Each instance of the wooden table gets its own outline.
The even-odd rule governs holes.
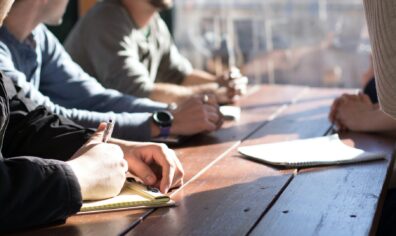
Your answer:
[[[22,232],[21,234],[38,235],[115,235],[125,232],[129,235],[320,235],[366,235],[375,233],[382,205],[390,178],[393,162],[392,156],[394,140],[375,135],[351,133],[341,136],[348,144],[370,151],[384,151],[388,154],[386,160],[350,165],[303,169],[279,169],[247,160],[237,153],[236,148],[240,146],[314,137],[326,135],[331,131],[327,116],[332,100],[347,90],[333,89],[323,89],[295,86],[263,86],[251,88],[249,95],[241,99],[242,115],[240,120],[227,122],[222,129],[214,133],[193,137],[181,146],[175,148],[186,172],[185,185],[171,194],[172,198],[178,203],[178,207],[153,210],[136,210],[69,217],[66,224]]]

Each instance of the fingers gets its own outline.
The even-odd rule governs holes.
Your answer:
[[[339,113],[337,113],[334,124],[335,124],[338,129],[339,132],[344,132],[348,130],[346,125],[345,125],[341,116]]]
[[[236,99],[240,96],[245,94],[248,80],[247,77],[244,76],[242,77],[230,80],[229,81],[226,86],[227,90],[227,95],[228,99],[232,101]]]
[[[157,172],[157,178],[155,182],[148,183],[150,185],[154,185],[159,187],[160,191],[164,193],[168,192],[170,188],[180,186],[183,182],[184,171],[181,164],[177,158],[175,153],[164,144],[149,144],[140,149],[138,155],[142,155],[140,159],[142,164],[147,168],[151,168],[151,173]],[[135,174],[138,175],[138,171],[134,171]],[[143,171],[139,170],[139,173],[144,173]],[[140,166],[136,168],[143,168]]]
[[[208,98],[206,102],[206,104],[208,104],[214,106],[218,106],[218,102],[215,95],[211,93],[212,94],[206,94],[207,98]]]
[[[154,156],[154,160],[161,166],[162,170],[162,178],[160,182],[160,188],[161,192],[167,193],[171,187],[175,187],[182,184],[182,180],[184,173],[183,169],[181,165],[174,152],[165,145],[160,145],[161,151],[157,153],[159,154]]]
[[[339,104],[340,104],[340,98],[336,98],[338,99],[335,99],[332,105],[330,110],[329,117],[330,122],[335,123],[336,117],[337,112]]]
[[[228,99],[228,101],[232,101],[236,99],[237,99],[237,97],[246,93],[246,87],[248,83],[248,79],[247,77],[242,75],[239,69],[235,67],[231,68],[230,67],[230,71],[219,77],[217,81],[219,85],[225,87],[227,90],[226,94]]]
[[[217,129],[222,125],[223,121],[223,117],[220,111],[217,101],[216,96],[213,94],[205,94],[202,99],[203,103],[203,121],[205,126],[205,130],[208,131],[213,131]]]
[[[87,143],[91,144],[92,143],[98,143],[102,142],[104,134],[107,124],[105,122],[101,122],[98,127],[94,134],[91,137]]]
[[[336,99],[334,101],[332,105],[330,110],[329,117],[328,117],[331,123],[332,123],[337,127],[340,132],[346,131],[346,126],[343,124],[342,119],[340,112],[340,107],[352,97],[348,96],[350,95],[344,94],[343,95]]]
[[[220,111],[219,107],[218,106],[214,107],[213,106],[205,105],[205,109],[204,120],[206,122],[207,126],[207,131],[212,131],[216,130],[221,127],[222,123],[223,125],[224,118]]]
[[[147,185],[158,187],[163,194],[168,192],[170,188],[180,186],[183,182],[184,171],[181,164],[177,158],[175,153],[164,144],[154,144],[150,143],[148,144],[144,144],[138,147],[134,147],[131,155],[127,158],[129,166],[131,172],[138,177]]]
[[[153,185],[157,182],[157,178],[155,173],[153,171],[149,166],[147,162],[146,164],[143,160],[144,159],[134,158],[130,158],[128,163],[130,171],[133,173],[138,177],[147,185]]]
[[[373,105],[373,104],[369,96],[361,92],[360,91],[358,95],[360,99],[360,100],[366,104],[368,104]]]

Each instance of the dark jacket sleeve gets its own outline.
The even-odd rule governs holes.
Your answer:
[[[29,100],[18,94],[8,95],[9,109],[2,99],[0,106],[3,110],[1,116],[9,118],[1,127],[8,126],[2,133],[4,137],[0,158],[0,232],[63,221],[69,216],[75,213],[80,209],[82,202],[80,187],[76,177],[68,164],[64,162],[70,158],[91,136],[92,131],[81,127],[68,120],[48,112],[45,108],[36,105]],[[11,89],[6,89],[8,93],[12,93],[16,89],[12,87]],[[4,77],[6,88],[11,86]]]
[[[79,185],[75,176],[70,167],[65,162],[34,157],[26,157],[5,158],[1,157],[0,164],[0,232],[4,232],[57,222],[64,221],[69,216],[77,212],[80,208],[82,203],[82,199]]]
[[[5,157],[9,157],[23,155],[35,156],[43,158],[47,158],[61,160],[68,160],[73,154],[80,147],[88,140],[92,133],[90,129],[85,129],[69,120],[48,111],[43,106],[38,106],[28,99],[20,94],[16,94],[9,99],[10,119],[5,134],[2,152]]]

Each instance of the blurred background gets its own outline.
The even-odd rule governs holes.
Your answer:
[[[361,87],[363,83],[362,78],[370,65],[370,48],[362,0],[174,0],[175,4],[173,10],[161,13],[174,37],[176,44],[180,50],[192,63],[195,67],[208,70],[214,73],[219,73],[230,66],[237,66],[249,77],[252,84],[268,83],[277,84],[292,84],[325,87]],[[63,26],[56,28],[51,28],[58,36],[62,40],[78,18],[88,10],[95,0],[71,0]]]
[[[174,38],[182,53],[190,59],[195,66],[215,72],[224,67],[236,65],[242,69],[244,73],[248,74],[253,83],[296,84],[303,85],[335,87],[361,87],[361,79],[364,73],[370,65],[370,48],[365,21],[363,5],[361,0],[176,0],[174,15]]]

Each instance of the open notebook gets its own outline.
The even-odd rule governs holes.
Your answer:
[[[304,167],[326,165],[354,163],[375,160],[386,158],[384,153],[373,153],[348,146],[340,140],[337,134],[334,135],[316,138],[267,144],[248,146],[239,148],[238,151],[242,154],[257,161],[285,167]]]
[[[79,213],[87,213],[109,211],[128,209],[135,208],[148,208],[170,206],[174,206],[175,202],[171,200],[168,196],[161,193],[158,189],[149,187],[144,185],[137,182],[132,178],[127,178],[127,179],[120,194],[112,198],[102,200],[92,201],[84,201]]]

